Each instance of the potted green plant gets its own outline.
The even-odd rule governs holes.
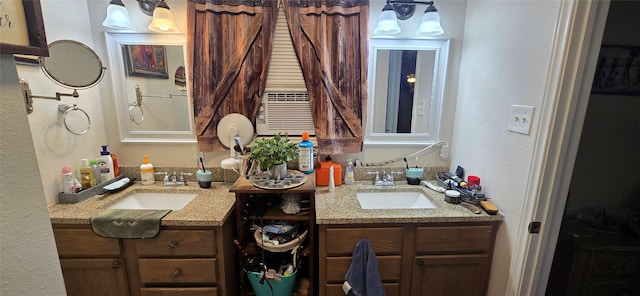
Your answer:
[[[255,140],[250,149],[249,156],[251,159],[256,160],[261,170],[268,170],[270,173],[272,178],[284,178],[286,175],[288,162],[297,158],[296,150],[297,144],[290,141],[288,137],[284,136],[278,133],[271,138],[262,138]]]

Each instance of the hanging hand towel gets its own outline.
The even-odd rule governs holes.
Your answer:
[[[171,210],[141,210],[119,209],[106,209],[90,218],[90,222],[93,230],[97,235],[110,238],[151,238],[156,236],[160,229],[161,223],[161,219],[168,214]]]
[[[351,265],[345,276],[345,282],[343,285],[343,290],[346,296],[386,296],[386,294],[379,274],[377,260],[376,256],[371,245],[370,241],[366,239],[362,239],[357,244],[353,252]]]

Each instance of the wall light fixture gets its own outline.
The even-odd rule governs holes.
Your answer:
[[[105,27],[116,29],[133,29],[130,17],[128,12],[121,0],[111,0],[108,6],[107,11],[107,15],[105,19],[102,24]]]
[[[147,29],[157,32],[166,33],[179,32],[168,6],[164,0],[136,0],[141,11],[148,16],[154,16]],[[123,3],[122,0],[111,0],[107,9],[107,14],[102,26],[119,30],[128,29],[134,29],[128,12]]]
[[[164,0],[159,0],[156,5],[153,11],[153,17],[152,21],[149,25],[148,28],[153,31],[163,33],[178,32],[178,30],[173,19],[172,13],[170,11],[169,7]]]
[[[420,26],[416,32],[416,36],[435,36],[443,34],[444,31],[440,23],[440,17],[437,10],[434,5],[434,1],[417,1],[395,0],[387,0],[386,4],[383,9],[379,17],[377,26],[374,30],[374,34],[379,35],[393,35],[402,32],[396,20],[405,20],[411,18],[415,11],[416,4],[423,4],[428,5],[422,18]]]

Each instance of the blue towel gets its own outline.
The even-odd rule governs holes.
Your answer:
[[[363,239],[359,241],[354,249],[352,256],[352,261],[349,269],[345,276],[345,284],[343,287],[350,286],[350,289],[344,293],[349,296],[386,296],[386,294],[379,274],[376,256],[371,245],[370,241],[366,239]]]

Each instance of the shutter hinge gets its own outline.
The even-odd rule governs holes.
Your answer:
[[[541,222],[537,221],[534,221],[529,224],[528,229],[529,233],[539,233],[541,228]]]

